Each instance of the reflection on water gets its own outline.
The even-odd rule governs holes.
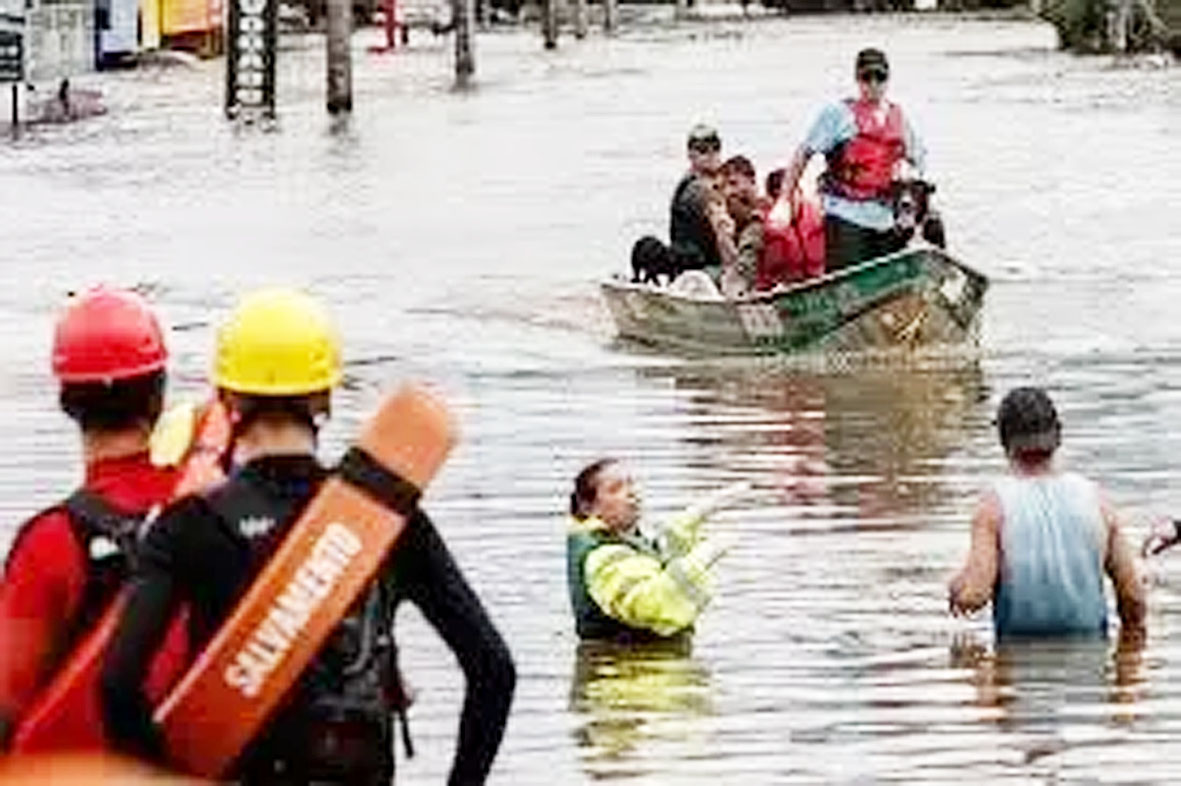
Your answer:
[[[982,718],[1016,739],[1013,745],[1023,751],[1027,761],[1057,754],[1079,744],[1097,745],[1113,739],[1101,730],[1102,726],[1132,729],[1142,713],[1137,704],[1146,693],[1143,641],[1134,640],[1053,640],[1007,641],[997,646],[994,652],[969,633],[956,637],[950,649],[949,667],[963,670],[975,692],[974,704],[986,711]],[[1090,734],[1080,740],[1079,728],[1097,724]]]
[[[218,112],[221,64],[101,75],[113,111],[89,125],[41,130],[0,151],[5,262],[0,267],[1,399],[0,540],[35,507],[54,501],[77,479],[78,441],[56,406],[46,360],[53,311],[65,292],[93,280],[147,285],[173,330],[174,389],[203,393],[214,324],[239,290],[267,281],[310,286],[339,317],[350,374],[324,438],[325,457],[337,456],[386,387],[408,377],[432,380],[456,406],[463,436],[424,502],[516,655],[519,692],[492,782],[549,786],[618,777],[653,784],[1172,780],[1181,769],[1181,554],[1159,560],[1147,649],[1126,659],[994,654],[949,664],[950,637],[966,630],[989,642],[988,623],[948,618],[944,582],[962,558],[976,494],[1005,465],[989,421],[998,394],[1017,384],[1049,384],[1065,424],[1064,462],[1100,480],[1116,502],[1142,513],[1177,510],[1176,468],[1181,449],[1181,282],[1166,261],[1180,258],[1181,163],[1176,132],[1181,93],[1175,69],[1139,69],[1055,52],[1053,29],[1025,21],[972,21],[941,15],[857,15],[631,29],[543,53],[533,30],[503,31],[480,37],[480,89],[453,94],[446,42],[416,44],[392,57],[356,56],[354,128],[344,137],[324,133],[322,41],[314,39],[280,57],[280,133],[233,135]],[[718,124],[729,151],[748,155],[762,171],[785,162],[821,105],[849,91],[851,54],[866,44],[884,45],[892,59],[892,90],[923,131],[954,253],[990,277],[979,360],[839,369],[673,357],[614,344],[594,280],[624,267],[635,236],[666,231],[668,196],[684,164],[683,133],[698,118]],[[578,660],[564,581],[564,504],[576,469],[602,453],[633,463],[653,518],[731,480],[751,480],[757,495],[707,524],[737,543],[718,566],[718,596],[700,620],[691,655],[614,653]],[[407,609],[398,626],[400,652],[419,697],[411,711],[418,756],[399,763],[399,784],[436,784],[446,780],[462,696],[460,671],[430,628]]]
[[[570,687],[570,710],[575,716],[574,736],[586,773],[597,778],[626,767],[629,755],[638,748],[650,748],[664,736],[679,741],[692,734],[694,717],[713,713],[713,692],[708,670],[692,656],[691,637],[682,637],[671,641],[627,645],[610,642],[580,642],[576,649],[574,672]]]
[[[775,502],[786,506],[822,506],[826,516],[848,516],[864,527],[905,526],[906,514],[938,503],[940,478],[931,468],[964,444],[970,415],[986,396],[979,361],[969,358],[953,364],[920,369],[897,366],[854,369],[843,372],[814,372],[759,362],[640,370],[639,375],[655,381],[670,375],[677,390],[688,393],[690,405],[702,413],[696,427],[683,440],[691,449],[686,459],[722,471],[740,469],[766,479]]]

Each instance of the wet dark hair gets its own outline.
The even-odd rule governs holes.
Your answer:
[[[779,196],[786,173],[785,168],[779,168],[768,173],[765,180],[765,191],[769,198],[775,199]]]
[[[117,431],[145,424],[152,427],[162,411],[166,376],[162,369],[148,374],[105,382],[62,383],[59,393],[60,408],[85,431]]]
[[[330,414],[330,395],[327,391],[308,395],[288,396],[266,396],[243,394],[222,391],[227,403],[239,415],[234,425],[234,433],[235,437],[257,421],[268,421],[274,423],[297,422],[317,433],[321,418]]]
[[[606,457],[597,460],[586,466],[579,472],[574,481],[574,490],[570,496],[570,515],[575,518],[581,520],[589,517],[589,509],[594,503],[597,496],[599,476],[607,467],[618,462],[616,458]]]
[[[1000,441],[1006,452],[1027,463],[1038,463],[1049,459],[1059,446],[1061,439],[1061,427],[1055,407],[1046,391],[1038,387],[1018,387],[1008,392],[998,407],[996,422]]]
[[[731,173],[738,173],[754,180],[756,176],[755,168],[749,159],[741,155],[735,155],[726,160],[721,167],[722,175],[727,176]]]

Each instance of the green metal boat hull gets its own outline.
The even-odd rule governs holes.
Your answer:
[[[703,300],[677,294],[664,287],[613,280],[603,281],[602,291],[620,336],[650,344],[736,354],[761,354],[840,350],[850,351],[958,344],[978,341],[979,316],[988,282],[982,274],[959,262],[936,247],[924,246],[905,250],[802,283],[737,300]]]

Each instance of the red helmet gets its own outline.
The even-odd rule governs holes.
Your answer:
[[[119,380],[147,374],[164,368],[167,358],[162,332],[157,319],[141,297],[132,292],[98,287],[73,298],[56,324],[53,349],[53,373],[62,383],[80,383]]]

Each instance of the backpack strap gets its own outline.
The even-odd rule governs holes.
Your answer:
[[[87,551],[88,559],[102,559],[102,555],[96,555],[91,545],[96,538],[105,537],[121,550],[128,560],[134,559],[135,548],[143,526],[153,511],[129,512],[119,510],[97,494],[81,487],[59,504],[68,514],[80,543]]]
[[[73,534],[86,562],[86,577],[77,613],[67,626],[61,645],[63,653],[70,651],[77,641],[97,620],[129,578],[134,567],[140,534],[153,511],[130,512],[117,509],[93,491],[81,487],[56,506],[67,514]]]

